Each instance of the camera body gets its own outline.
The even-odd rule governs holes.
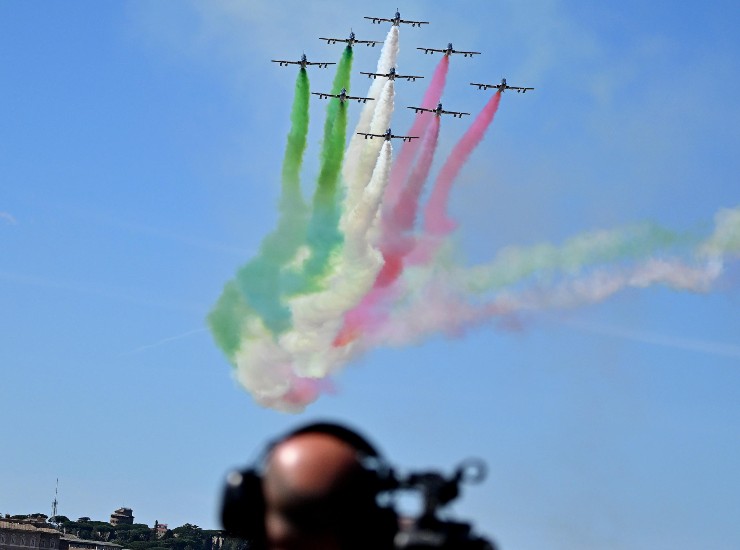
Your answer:
[[[461,482],[478,483],[484,479],[486,471],[484,462],[476,460],[467,460],[460,464],[452,476],[446,477],[438,472],[425,472],[413,473],[403,478],[398,479],[398,489],[416,492],[422,497],[422,511],[417,518],[402,518],[399,522],[399,529],[394,538],[395,549],[411,550],[434,549],[453,550],[495,550],[494,544],[490,541],[474,534],[470,523],[442,519],[439,515],[440,511],[459,496]]]

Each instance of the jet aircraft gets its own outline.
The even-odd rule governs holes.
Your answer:
[[[281,60],[270,60],[273,62],[277,62],[281,66],[287,66],[290,64],[295,64],[300,65],[303,70],[310,65],[316,65],[320,68],[326,68],[330,65],[337,64],[332,62],[309,62],[306,57],[305,52],[299,61]]]
[[[329,38],[321,37],[320,40],[325,40],[329,45],[334,44],[338,42],[342,42],[347,43],[348,47],[351,47],[355,44],[365,44],[373,47],[377,44],[381,43],[380,41],[362,40],[356,39],[354,31],[351,31],[349,37],[345,39],[337,38]]]
[[[527,87],[509,86],[507,83],[506,78],[502,78],[501,83],[499,84],[469,83],[472,85],[477,86],[479,90],[483,89],[496,88],[499,92],[503,92],[506,90],[515,90],[519,93],[526,93],[527,90],[533,90],[533,87]]]
[[[393,135],[390,127],[384,134],[375,134],[371,133],[357,132],[357,134],[364,136],[364,139],[372,139],[376,137],[382,138],[386,141],[390,141],[392,139],[401,139],[405,142],[407,141],[409,142],[413,139],[418,139],[418,136],[407,136]]]
[[[391,22],[393,26],[400,26],[400,23],[410,24],[413,27],[419,27],[423,24],[430,24],[426,21],[417,21],[405,20],[401,19],[400,13],[397,9],[393,18],[391,19],[373,17],[365,16],[365,19],[369,19],[374,23],[380,24],[382,22]]]
[[[318,95],[320,99],[325,99],[330,97],[334,98],[338,98],[342,103],[349,100],[355,100],[362,103],[366,103],[367,100],[373,100],[374,98],[359,97],[349,96],[345,88],[343,88],[339,94],[323,93],[312,92],[313,95]]]
[[[462,118],[463,115],[470,115],[470,113],[464,112],[447,111],[442,109],[442,103],[438,103],[437,107],[434,109],[430,109],[422,107],[406,107],[415,110],[415,113],[424,112],[428,112],[436,114],[437,117],[439,117],[443,114],[450,114],[454,116],[452,117]]]
[[[450,56],[452,54],[462,54],[466,57],[471,57],[474,55],[480,54],[482,52],[468,51],[459,51],[454,49],[452,43],[448,43],[447,49],[424,48],[420,47],[416,49],[424,51],[425,54],[430,54],[434,52],[442,53],[446,56]]]
[[[390,80],[394,80],[397,78],[405,79],[408,81],[414,81],[418,78],[424,78],[423,76],[411,75],[401,75],[397,73],[395,67],[391,67],[388,73],[383,73],[361,72],[361,74],[368,75],[368,78],[376,79],[378,77],[382,77],[387,78]]]

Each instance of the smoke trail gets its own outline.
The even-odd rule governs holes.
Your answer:
[[[440,127],[440,117],[432,116],[431,125],[423,139],[421,156],[407,183],[392,210],[384,210],[382,230],[381,250],[385,260],[385,267],[379,276],[378,285],[386,286],[396,279],[402,268],[403,257],[407,255],[413,247],[414,239],[405,234],[412,230],[416,221],[420,196],[424,185],[429,175],[438,142]]]
[[[369,132],[379,106],[377,99],[381,96],[387,82],[385,79],[374,79],[366,96],[375,99],[366,103],[353,133],[345,156],[346,160],[342,173],[347,186],[347,191],[344,207],[345,211],[352,210],[362,195],[362,191],[368,183],[370,174],[366,165],[363,170],[358,167],[362,157],[361,153],[370,143],[356,132]],[[377,65],[376,73],[388,73],[391,68],[396,66],[399,52],[399,27],[392,26],[385,39]],[[381,131],[385,131],[389,123],[381,128]]]
[[[298,73],[294,100],[291,111],[291,121],[292,125],[288,136],[282,171],[282,178],[284,197],[288,203],[286,207],[294,206],[303,208],[303,198],[300,192],[300,172],[307,143],[307,135],[309,123],[309,108],[310,88],[306,69],[301,69]]]
[[[360,303],[345,315],[343,326],[333,343],[334,346],[345,346],[359,336],[364,327],[374,326],[383,322],[388,313],[378,307],[396,295],[396,289],[387,288],[401,275],[404,257],[413,249],[414,238],[407,233],[413,229],[419,196],[429,173],[438,141],[440,124],[439,117],[434,116],[430,130],[424,137],[421,156],[397,205],[393,212],[382,217],[380,247],[383,258],[383,265],[375,281],[372,289],[365,295]]]
[[[332,388],[325,379],[349,358],[349,350],[332,349],[331,344],[339,327],[342,313],[356,304],[373,283],[382,261],[378,251],[369,244],[368,235],[377,216],[382,196],[388,180],[392,151],[390,142],[385,142],[381,150],[377,164],[365,193],[348,220],[344,244],[325,290],[295,297],[291,301],[294,323],[293,329],[282,334],[277,341],[255,321],[246,329],[250,339],[236,352],[237,377],[260,404],[286,411],[299,412],[321,392]]]
[[[316,289],[325,275],[331,254],[342,242],[343,237],[339,229],[340,205],[338,194],[339,179],[344,156],[347,122],[347,104],[336,99],[330,99],[327,109],[327,117],[324,128],[324,138],[321,154],[321,165],[313,200],[311,217],[309,221],[306,239],[308,257],[303,263],[298,275],[286,274],[282,280],[286,295],[306,292]],[[337,93],[343,88],[349,90],[350,77],[353,57],[353,50],[347,46],[339,63],[332,89]]]
[[[475,120],[469,129],[456,145],[450,156],[441,169],[436,181],[425,211],[425,232],[435,235],[443,235],[449,233],[455,226],[454,222],[446,216],[448,198],[452,184],[472,152],[480,142],[493,119],[500,103],[501,93],[496,92]]]
[[[349,349],[332,348],[332,344],[341,327],[343,314],[358,304],[372,286],[382,265],[382,258],[378,250],[372,245],[368,236],[372,230],[380,208],[383,193],[387,185],[391,165],[392,147],[390,142],[384,142],[370,181],[362,198],[348,218],[345,245],[340,259],[326,291],[305,296],[293,302],[294,331],[285,334],[281,340],[291,352],[296,362],[295,370],[303,376],[320,377],[331,373],[346,360]]]
[[[383,342],[406,343],[414,341],[431,332],[442,331],[453,333],[471,324],[482,322],[492,317],[526,311],[571,308],[602,301],[627,288],[642,288],[659,284],[681,291],[706,292],[722,273],[725,261],[740,258],[740,207],[719,210],[715,217],[715,230],[705,240],[686,234],[676,233],[650,225],[606,232],[589,233],[570,239],[560,249],[549,245],[540,245],[505,253],[488,265],[466,271],[455,267],[447,248],[436,258],[442,263],[435,266],[423,266],[413,270],[407,287],[413,290],[414,296],[404,296],[406,308],[395,308],[392,322],[385,323],[366,346]],[[545,272],[562,271],[558,277],[538,275],[540,269]],[[481,303],[479,294],[484,291],[495,294]],[[514,264],[511,272],[503,271],[507,262]]]
[[[529,247],[508,247],[501,250],[490,264],[460,271],[465,274],[461,277],[468,292],[479,293],[520,283],[530,278],[545,282],[560,274],[573,275],[586,268],[611,262],[633,260],[652,255],[665,254],[681,246],[696,245],[698,236],[687,233],[674,233],[651,223],[618,230],[607,230],[585,233],[569,240],[559,247],[545,243]]]
[[[355,149],[354,173],[350,175],[352,184],[348,185],[346,197],[344,203],[344,212],[352,211],[360,198],[373,173],[383,141],[379,139],[367,139],[360,137],[363,144]],[[395,86],[393,81],[389,80],[384,83],[378,99],[368,131],[375,134],[383,134],[389,126],[394,108]]]
[[[414,139],[403,145],[392,169],[390,182],[386,192],[384,209],[394,208],[405,182],[419,146]],[[425,108],[435,108],[439,102],[443,93],[449,68],[449,56],[443,56],[436,68],[429,86],[424,95],[421,106]],[[431,120],[427,113],[419,112],[416,116],[408,135],[421,135],[425,133]]]
[[[534,277],[528,261],[518,262],[527,269],[516,268],[502,277],[480,277],[481,267],[465,270],[455,266],[446,248],[437,256],[438,264],[417,267],[404,272],[406,293],[393,304],[383,304],[388,313],[382,322],[364,326],[363,341],[356,345],[362,349],[383,344],[405,345],[437,332],[455,335],[469,327],[495,317],[542,310],[572,308],[602,301],[627,288],[644,288],[659,284],[679,291],[706,292],[723,272],[723,265],[727,260],[740,257],[740,208],[718,212],[714,234],[703,241],[685,236],[677,237],[664,230],[647,229],[612,232],[606,239],[589,234],[571,239],[560,250],[547,245],[546,261],[542,261],[542,245],[518,250],[516,255],[522,258],[537,259],[538,268],[546,271],[563,270],[559,277]],[[497,258],[493,272],[503,268],[505,259]],[[597,244],[599,240],[606,244],[606,252],[600,250]],[[485,290],[494,296],[477,295]],[[580,244],[584,245],[579,253],[573,254]]]
[[[294,256],[302,241],[305,233],[307,211],[300,189],[300,172],[306,147],[309,122],[309,108],[310,87],[306,70],[301,68],[297,77],[291,115],[291,126],[287,139],[287,144],[282,167],[282,190],[280,202],[280,216],[277,229],[264,240],[256,257],[237,272],[235,281],[228,283],[208,319],[217,343],[230,358],[239,346],[242,322],[247,318],[258,314],[271,331],[280,332],[290,326],[290,310],[280,301],[279,271]]]

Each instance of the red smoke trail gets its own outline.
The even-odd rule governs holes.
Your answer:
[[[424,219],[424,229],[427,234],[438,236],[447,234],[455,228],[455,222],[446,215],[451,187],[460,171],[474,149],[479,144],[492,121],[500,103],[501,92],[496,92],[455,147],[440,171],[425,210]]]
[[[391,285],[402,273],[404,264],[404,257],[414,249],[415,239],[410,233],[414,226],[418,209],[419,198],[430,171],[439,138],[440,124],[439,117],[427,114],[432,120],[432,124],[423,139],[421,155],[395,207],[383,219],[380,249],[385,263],[375,281],[373,288],[363,297],[362,301],[345,315],[343,326],[334,341],[334,346],[340,347],[351,342],[367,329],[374,329],[384,322],[388,314],[378,306],[393,296],[396,291]]]
[[[392,168],[390,180],[385,193],[384,202],[385,208],[393,208],[398,200],[403,186],[406,180],[419,145],[414,139],[404,144]],[[434,109],[439,102],[446,83],[449,66],[449,57],[444,55],[436,68],[429,86],[423,98],[421,107]],[[415,136],[422,135],[427,130],[430,120],[428,113],[421,112],[416,115],[415,120],[407,135]]]
[[[403,259],[414,246],[414,237],[408,234],[414,227],[417,216],[420,196],[431,169],[438,141],[440,129],[440,117],[427,113],[427,117],[431,119],[431,125],[423,139],[421,155],[408,181],[402,191],[394,207],[383,219],[380,247],[385,263],[379,275],[375,286],[386,286],[394,281],[401,273],[403,266]]]

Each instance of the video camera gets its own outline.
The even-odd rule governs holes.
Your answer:
[[[491,541],[473,534],[471,523],[441,519],[439,511],[459,497],[461,483],[480,483],[486,476],[486,466],[481,460],[469,459],[462,462],[451,476],[447,477],[438,472],[432,471],[412,473],[403,477],[396,477],[397,490],[415,492],[422,498],[422,509],[420,514],[415,518],[401,517],[399,524],[399,530],[394,538],[395,548],[406,550],[439,549],[474,550],[495,550],[495,546]]]

